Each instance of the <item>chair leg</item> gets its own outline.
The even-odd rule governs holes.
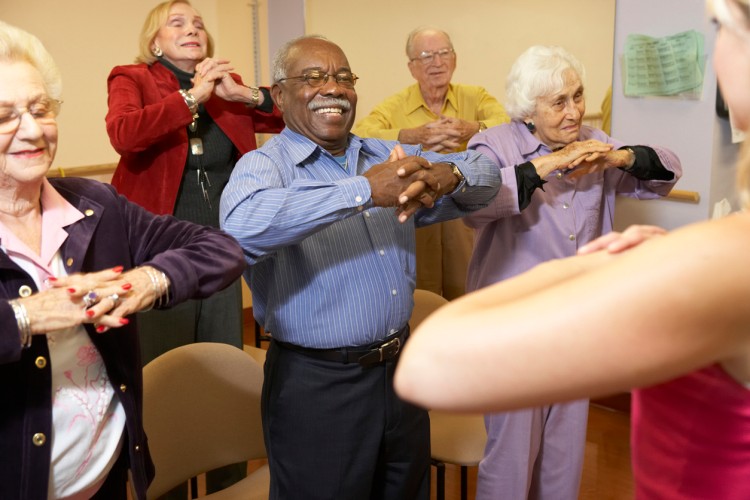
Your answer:
[[[467,466],[460,466],[461,482],[461,500],[468,500],[468,470]]]
[[[445,464],[436,460],[432,460],[432,464],[436,466],[436,500],[445,500]]]
[[[198,497],[198,478],[195,476],[190,479],[190,488],[191,492],[190,497],[192,499],[197,499]]]

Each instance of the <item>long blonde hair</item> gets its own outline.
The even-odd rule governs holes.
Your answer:
[[[169,0],[159,4],[150,11],[145,20],[139,39],[139,51],[135,61],[141,63],[152,64],[158,59],[152,52],[152,45],[155,38],[161,27],[165,25],[167,19],[170,11],[173,5],[180,3],[192,6],[188,0]],[[213,57],[214,51],[214,44],[213,39],[209,32],[204,29],[207,37],[207,57]]]
[[[709,6],[717,20],[721,23],[722,27],[734,31],[750,45],[750,0],[708,0]],[[738,193],[740,197],[741,206],[746,210],[750,210],[750,138],[743,143],[737,166],[737,175],[736,180]],[[739,12],[741,17],[733,14],[733,12]],[[736,8],[732,9],[730,4],[734,4]]]

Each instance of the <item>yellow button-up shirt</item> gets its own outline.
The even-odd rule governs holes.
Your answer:
[[[427,105],[420,91],[419,87],[416,83],[386,99],[374,108],[370,114],[358,122],[352,132],[360,137],[377,138],[388,140],[397,140],[401,128],[414,128],[440,118]],[[501,104],[481,86],[450,84],[446,96],[442,109],[442,115],[469,121],[482,122],[489,128],[510,121]],[[460,150],[467,148],[465,142]]]

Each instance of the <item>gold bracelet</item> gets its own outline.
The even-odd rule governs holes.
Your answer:
[[[255,87],[247,87],[250,89],[251,93],[251,100],[250,104],[254,107],[258,106],[260,102],[260,92],[259,88]]]

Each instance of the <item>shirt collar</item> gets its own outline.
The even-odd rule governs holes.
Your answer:
[[[407,115],[412,113],[420,108],[424,107],[428,111],[432,112],[425,102],[418,84],[414,84],[409,87],[406,98],[405,109]],[[442,107],[444,109],[447,102],[456,112],[458,108],[457,99],[453,84],[449,84],[444,103]]]
[[[279,135],[286,141],[290,142],[293,147],[287,148],[287,152],[296,166],[300,166],[313,155],[330,154],[317,144],[305,136],[291,130],[286,126]],[[367,140],[350,133],[346,150],[347,157],[350,151],[361,149],[366,152],[371,153],[375,152],[369,145]]]
[[[523,121],[513,119],[511,124],[516,144],[518,144],[521,153],[525,158],[541,150],[546,150],[539,153],[542,154],[546,154],[551,152],[551,150],[530,132]]]
[[[42,182],[42,186],[40,200],[42,208],[42,240],[41,255],[37,256],[19,239],[9,230],[0,223],[0,240],[7,251],[22,255],[35,262],[44,269],[48,269],[55,254],[60,248],[67,237],[67,233],[64,228],[83,218],[83,214],[60,195],[45,177]]]

